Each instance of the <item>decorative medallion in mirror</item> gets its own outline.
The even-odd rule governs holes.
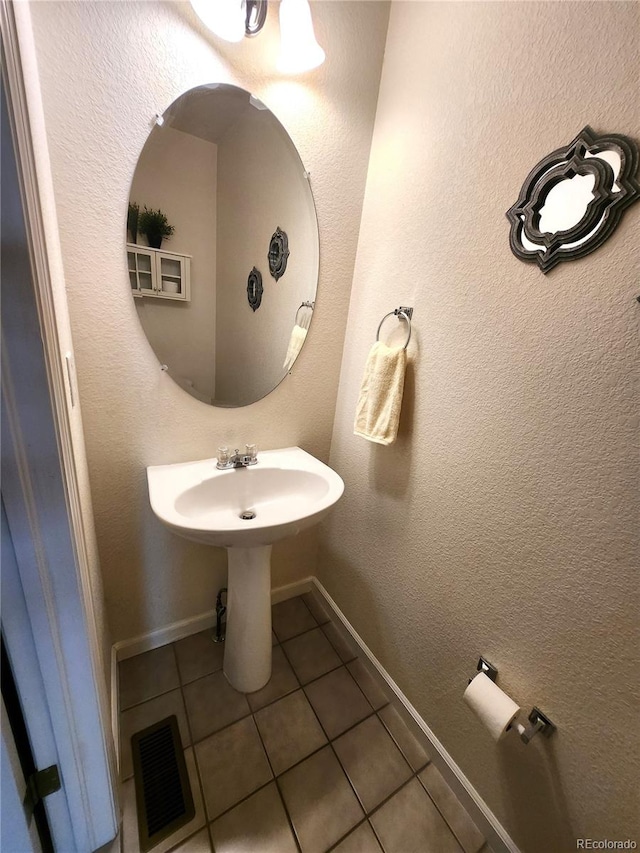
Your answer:
[[[260,307],[263,292],[262,275],[254,266],[248,277],[247,286],[247,296],[249,304],[254,312]]]
[[[269,245],[268,257],[270,272],[272,276],[276,281],[283,276],[286,270],[289,256],[288,237],[286,233],[277,227],[271,238]]]
[[[506,214],[511,223],[510,244],[513,253],[523,261],[535,262],[545,274],[561,261],[580,258],[598,248],[613,232],[624,210],[640,196],[640,185],[636,177],[639,155],[635,141],[620,135],[597,136],[588,125],[567,147],[556,150],[538,163],[527,177],[517,201]]]
[[[316,214],[307,174],[299,156],[285,129],[261,101],[242,89],[224,84],[202,85],[183,94],[164,113],[162,122],[155,125],[141,152],[131,185],[130,205],[163,212],[173,229],[159,251],[150,249],[139,227],[128,248],[128,270],[138,318],[153,350],[170,375],[184,390],[203,402],[228,407],[247,405],[264,397],[283,380],[289,369],[290,344],[299,305],[316,299],[319,250]],[[263,281],[254,264],[270,246],[275,236],[279,234],[273,257],[280,276],[287,268],[287,287],[273,287],[261,303]],[[169,289],[168,275],[178,282],[178,294]],[[295,246],[295,255],[288,256],[288,237]],[[285,227],[272,235],[274,221]]]

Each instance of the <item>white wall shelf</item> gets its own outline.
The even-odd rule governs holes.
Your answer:
[[[185,301],[190,301],[190,272],[191,256],[127,243],[127,258],[129,278],[134,297],[149,297]]]

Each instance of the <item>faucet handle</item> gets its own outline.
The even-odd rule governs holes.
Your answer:
[[[226,465],[229,461],[229,452],[228,447],[224,446],[220,446],[218,450],[217,460],[219,465]]]
[[[245,452],[246,456],[253,460],[257,458],[257,444],[246,444],[245,448]]]

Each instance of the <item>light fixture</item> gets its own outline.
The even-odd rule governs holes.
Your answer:
[[[254,37],[260,32],[264,25],[266,19],[268,4],[267,0],[245,0],[246,7],[245,24],[245,35],[248,37]]]
[[[267,0],[191,0],[191,5],[204,24],[215,34],[226,41],[239,42],[246,36],[252,37],[258,34],[264,25],[267,13]]]
[[[325,61],[325,53],[316,39],[308,0],[280,0],[280,35],[281,39],[280,52],[277,66],[279,71],[294,74],[313,69]],[[218,37],[231,42],[240,42],[245,36],[252,37],[258,34],[264,26],[267,14],[268,0],[191,0],[191,5],[204,24]]]
[[[297,73],[317,67],[325,61],[325,52],[317,42],[314,31],[310,8],[308,0],[281,0],[280,7],[280,23],[281,45],[280,54],[277,66],[280,71],[287,73]]]

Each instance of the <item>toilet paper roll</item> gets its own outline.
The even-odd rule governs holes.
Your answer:
[[[471,682],[464,693],[463,698],[487,728],[494,741],[498,741],[504,736],[521,708],[492,681],[483,673],[479,673]]]

